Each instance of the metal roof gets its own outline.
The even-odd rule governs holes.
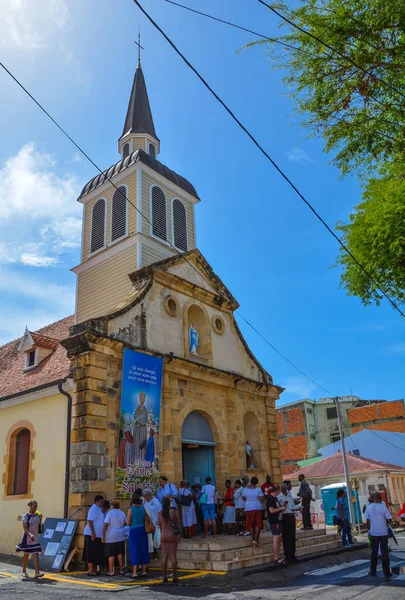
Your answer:
[[[121,137],[129,133],[145,133],[150,135],[157,139],[150,106],[144,77],[142,69],[139,63],[134,78],[122,135]]]
[[[137,149],[126,157],[120,160],[105,171],[95,177],[86,184],[82,190],[78,198],[79,199],[95,189],[125,169],[137,162],[141,162],[155,171],[162,176],[176,185],[195,198],[199,199],[198,195],[194,187],[190,182],[167,167],[141,149]]]

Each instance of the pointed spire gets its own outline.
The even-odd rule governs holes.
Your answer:
[[[138,44],[138,66],[135,73],[129,102],[124,126],[121,138],[128,133],[148,134],[158,140],[155,130],[144,77],[140,62],[140,47]]]

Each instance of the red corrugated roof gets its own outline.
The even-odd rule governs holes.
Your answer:
[[[344,474],[342,454],[339,452],[320,461],[307,466],[303,468],[284,475],[284,479],[297,479],[300,474],[304,474],[307,479],[318,477],[330,477]],[[397,465],[382,462],[348,453],[347,455],[348,468],[350,473],[356,473],[372,471],[384,469],[385,470],[400,470],[405,471],[405,468]]]
[[[42,340],[41,346],[44,340],[51,340],[55,347],[54,351],[35,368],[31,371],[24,373],[24,354],[17,351],[22,338],[10,342],[0,348],[0,398],[43,385],[67,376],[70,368],[70,363],[65,350],[57,341],[67,338],[69,334],[69,329],[74,323],[74,317],[70,316],[42,328],[30,335]]]

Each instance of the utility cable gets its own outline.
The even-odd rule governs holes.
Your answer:
[[[269,161],[283,178],[307,206],[315,216],[323,225],[335,239],[341,247],[352,259],[370,280],[373,284],[383,295],[390,303],[394,309],[398,311],[401,316],[405,318],[405,314],[383,289],[369,272],[359,261],[333,230],[300,191],[292,181],[277,164],[226,104],[218,95],[197,70],[182,53],[168,36],[142,6],[138,0],[132,0],[152,24],[161,34],[185,63],[189,67],[237,124],[245,133],[259,150]]]
[[[117,190],[119,189],[111,179],[106,176],[107,171],[102,171],[96,163],[91,158],[74,140],[66,131],[50,114],[16,77],[6,68],[4,64],[0,62],[0,65],[18,85],[33,101],[40,109],[57,127],[69,140],[77,149],[111,184]],[[278,354],[296,370],[307,379],[319,388],[331,395],[330,391],[323,387],[307,375],[285,356],[238,311],[234,312],[255,332]],[[168,242],[175,252],[185,260],[190,267],[203,279],[202,275],[188,259],[185,255],[169,242]],[[151,221],[133,204],[125,193],[125,199],[139,214],[143,218],[151,225]],[[222,295],[214,288],[212,284],[204,279],[205,282],[209,284],[214,293],[222,299],[228,302],[228,299]]]
[[[354,66],[365,74],[374,78],[386,87],[398,94],[405,99],[405,94],[384,80],[357,63],[351,58],[345,54],[336,49],[328,43],[323,41],[322,39],[303,28],[287,17],[263,0],[258,0],[258,2],[269,9],[280,18],[294,28],[315,40],[331,51],[352,64]]]
[[[271,38],[268,36],[254,31],[244,27],[228,21],[203,12],[197,10],[182,4],[175,2],[172,0],[164,0],[168,3],[189,11],[199,15],[230,26],[252,34],[266,40],[276,43],[280,45],[304,54],[311,56],[316,56],[304,50],[303,50],[292,45],[281,41],[275,38]]]

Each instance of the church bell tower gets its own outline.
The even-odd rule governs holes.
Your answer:
[[[122,133],[118,141],[118,148],[121,159],[101,174],[97,175],[85,185],[77,200],[83,205],[83,227],[80,264],[71,270],[77,275],[75,322],[79,323],[108,313],[118,306],[131,291],[131,281],[128,275],[146,266],[196,247],[195,222],[195,204],[200,201],[196,191],[189,181],[160,162],[156,158],[160,151],[160,141],[157,137],[138,49],[138,62],[134,77]]]

